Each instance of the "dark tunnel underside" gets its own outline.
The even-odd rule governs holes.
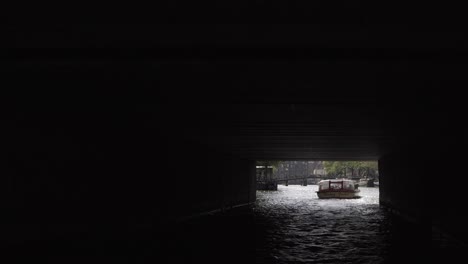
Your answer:
[[[321,146],[318,154],[311,143],[311,149],[296,147],[295,136],[310,127],[290,124],[287,131],[283,122],[280,128],[270,121],[255,123],[255,131],[227,118],[257,115],[249,111],[243,113],[240,109],[251,109],[251,106],[234,105],[234,116],[224,111],[213,115],[225,117],[220,122],[204,119],[200,112],[195,113],[200,117],[199,127],[189,126],[195,112],[208,107],[191,105],[190,118],[165,120],[165,111],[169,105],[160,105],[161,111],[148,111],[148,105],[143,111],[125,112],[36,112],[18,111],[3,121],[11,139],[5,145],[3,162],[6,174],[2,195],[2,206],[5,213],[2,219],[3,248],[16,250],[30,246],[33,253],[38,242],[65,241],[62,245],[69,245],[101,248],[106,241],[119,241],[126,245],[130,243],[134,251],[124,247],[128,251],[142,253],[135,249],[146,242],[161,243],[161,248],[168,247],[163,241],[173,241],[174,233],[170,231],[192,225],[199,213],[228,211],[239,205],[247,205],[255,200],[255,168],[254,157],[275,158],[281,155],[300,156],[328,155],[327,158],[368,157],[375,154],[370,149],[354,148],[354,137],[348,136],[351,131],[327,127],[326,135],[333,131],[345,136],[331,136],[341,145],[311,136],[300,136],[303,145],[309,140]],[[430,128],[424,133],[415,133],[426,128],[421,126],[403,131],[400,137],[385,136],[382,146],[389,145],[379,159],[381,204],[393,209],[418,227],[421,247],[430,247],[431,227],[442,227],[444,232],[464,241],[466,215],[461,209],[465,204],[464,193],[451,188],[465,184],[458,166],[442,166],[446,164],[462,164],[463,155],[452,155],[464,142],[459,131],[446,138],[442,132]],[[237,223],[233,219],[221,218],[218,229],[223,230],[223,226],[230,226],[228,234],[239,239],[239,234],[249,234],[245,229],[235,233]],[[232,134],[200,135],[198,129],[207,131],[224,130],[219,124],[227,125]],[[280,144],[269,134],[281,131],[283,138],[291,138]],[[210,105],[209,112],[229,107]],[[238,256],[252,256],[251,247]],[[281,108],[281,105],[268,105],[267,108]],[[214,129],[203,127],[207,124],[216,125]],[[256,156],[259,148],[265,156]],[[115,246],[107,249],[108,253],[116,250]],[[250,137],[261,140],[251,142],[246,134]],[[254,109],[262,109],[262,105],[256,105]],[[172,252],[181,253],[171,247]],[[55,251],[48,248],[51,255]]]
[[[70,26],[5,27],[6,40],[0,66],[11,97],[7,95],[2,118],[3,127],[1,205],[4,214],[1,220],[2,250],[17,256],[48,255],[36,245],[69,245],[63,241],[79,241],[99,247],[105,241],[120,241],[133,249],[146,242],[161,243],[171,237],[170,229],[195,224],[193,216],[212,211],[229,213],[232,207],[250,204],[255,201],[255,160],[379,160],[381,204],[398,212],[418,227],[423,243],[430,243],[431,228],[435,227],[465,242],[468,232],[464,188],[466,181],[464,164],[467,132],[463,122],[465,103],[460,93],[465,84],[466,48],[452,49],[449,44],[462,38],[454,31],[421,31],[417,34],[400,25],[386,25],[380,33],[357,26],[336,31],[337,25],[314,27],[310,25],[275,24],[270,27],[250,27],[250,34],[243,34],[246,25],[218,25],[216,36],[202,26],[128,25],[123,28],[110,24],[92,26],[80,23]],[[322,38],[298,37],[304,28],[316,33]],[[218,222],[236,226],[233,216]],[[239,238],[248,231],[234,232],[230,235]],[[181,35],[172,35],[171,29],[181,29]],[[391,42],[386,42],[385,31],[393,37]],[[147,33],[153,31],[161,33],[157,37]],[[119,247],[107,249],[116,253]]]

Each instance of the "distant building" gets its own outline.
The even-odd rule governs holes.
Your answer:
[[[292,179],[299,178],[305,176],[309,176],[315,174],[317,174],[316,171],[323,171],[323,165],[322,161],[284,161],[279,163],[273,173],[273,179]],[[288,180],[289,184],[301,184],[304,180]],[[308,179],[309,183],[315,182],[315,179]],[[324,173],[320,174],[323,175]]]

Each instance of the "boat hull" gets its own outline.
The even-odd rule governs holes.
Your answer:
[[[317,192],[317,195],[319,199],[354,199],[359,198],[361,197],[357,194],[360,192],[351,192],[333,191],[327,191],[325,192]]]

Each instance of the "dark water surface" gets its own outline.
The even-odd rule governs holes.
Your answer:
[[[317,185],[308,186],[279,186],[278,192],[259,191],[255,211],[259,231],[264,228],[263,240],[268,241],[263,245],[258,245],[257,259],[259,263],[264,259],[272,259],[279,263],[378,263],[383,262],[388,253],[386,237],[390,229],[382,223],[385,221],[385,214],[379,205],[379,193],[378,188],[361,188],[361,199],[318,199],[315,193]]]
[[[290,263],[463,263],[468,253],[468,247],[457,242],[433,233],[430,228],[402,220],[380,205],[378,188],[360,187],[362,198],[345,200],[331,199],[323,200],[316,198],[317,185],[303,186],[279,186],[278,191],[257,191],[257,200],[253,207],[244,207],[195,218],[180,223],[162,224],[148,223],[149,226],[138,233],[131,230],[124,224],[109,223],[98,225],[92,234],[100,234],[88,237],[86,232],[71,238],[32,241],[2,248],[3,259],[10,258],[5,263],[186,263],[273,263],[277,264]],[[120,228],[121,232],[114,232]]]
[[[190,262],[198,261],[217,263],[418,263],[447,263],[447,261],[457,260],[465,254],[467,248],[447,239],[437,240],[441,237],[431,235],[430,228],[406,221],[391,213],[379,204],[379,188],[361,187],[361,199],[318,199],[315,193],[317,185],[304,186],[292,185],[289,186],[279,186],[278,191],[257,191],[257,200],[253,209],[244,211],[231,212],[221,216],[214,216],[190,223],[179,234],[177,246],[180,250],[173,261]]]

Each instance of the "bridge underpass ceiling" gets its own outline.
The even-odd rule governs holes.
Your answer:
[[[83,87],[92,88],[91,96],[86,95],[76,104],[82,107],[84,101],[95,100],[97,105],[110,104],[102,107],[124,109],[135,96],[136,102],[147,102],[151,112],[158,112],[152,126],[155,132],[160,129],[161,119],[170,134],[195,140],[214,148],[247,158],[257,159],[375,159],[388,152],[424,111],[421,102],[427,105],[453,96],[446,90],[460,87],[452,80],[466,79],[466,50],[462,45],[456,50],[452,44],[461,39],[464,34],[431,28],[413,30],[405,25],[357,24],[325,24],[319,20],[309,24],[288,24],[248,25],[244,24],[118,25],[57,25],[53,27],[8,27],[6,32],[11,33],[1,45],[9,49],[0,65],[3,71],[11,74],[12,82],[19,87],[40,83],[59,88],[58,94],[69,107],[78,94],[70,91],[82,91]],[[413,87],[424,88],[422,94],[410,95]],[[44,97],[44,91],[38,89],[39,96]],[[302,18],[315,17],[307,13]],[[50,98],[58,96],[55,92],[50,94]],[[205,106],[201,103],[219,103]]]
[[[371,160],[377,159],[387,151],[395,139],[392,124],[386,124],[379,117],[378,107],[370,105],[313,105],[291,104],[244,104],[240,105],[208,105],[194,107],[186,119],[182,119],[185,127],[184,136],[221,150],[232,153],[237,156],[252,159],[264,159],[295,160],[305,159],[324,160],[352,160],[356,159]],[[196,111],[198,119],[193,115]]]

